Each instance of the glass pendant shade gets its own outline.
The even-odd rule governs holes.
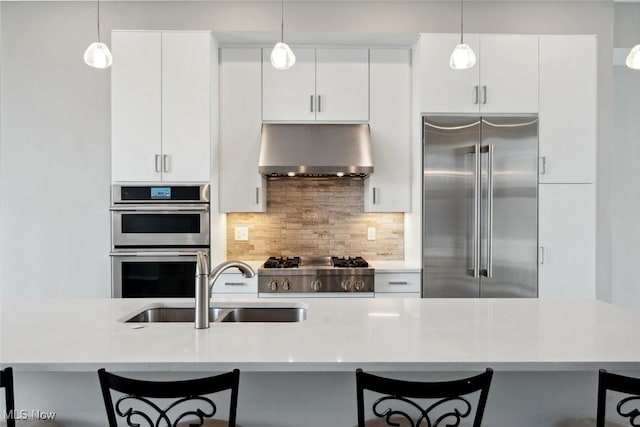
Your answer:
[[[113,61],[112,55],[107,45],[103,43],[99,42],[94,42],[87,48],[84,54],[84,60],[86,64],[92,67],[96,68],[103,69],[107,68],[111,66]]]
[[[290,68],[295,64],[296,58],[293,52],[287,44],[282,42],[278,42],[273,49],[270,57],[272,66],[277,70],[286,70]]]
[[[635,70],[640,70],[640,44],[638,44],[631,49],[627,57],[625,62],[627,67],[628,67]]]
[[[466,69],[470,68],[474,66],[476,62],[476,57],[474,52],[468,44],[462,43],[457,45],[452,54],[450,58],[450,67],[455,70],[459,70]]]

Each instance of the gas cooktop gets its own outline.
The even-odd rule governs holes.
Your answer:
[[[277,268],[285,268],[289,269],[294,268],[333,268],[366,268],[370,265],[361,257],[303,257],[297,257],[269,257],[265,262],[262,268],[268,269]]]
[[[361,257],[269,257],[258,271],[258,285],[260,293],[325,293],[329,292],[338,293],[350,292],[369,293],[374,292],[374,269]]]

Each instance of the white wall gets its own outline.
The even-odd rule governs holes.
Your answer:
[[[82,53],[95,36],[95,4],[91,2],[0,2],[3,47],[0,59],[3,68],[1,76],[0,192],[2,199],[0,206],[0,295],[109,295],[109,215],[109,73],[90,69],[82,63]],[[498,33],[582,33],[598,35],[600,56],[599,70],[598,227],[598,277],[600,298],[610,299],[610,187],[613,118],[611,51],[613,36],[613,2],[492,2],[474,1],[465,5],[465,30],[471,32]],[[454,32],[458,30],[458,2],[442,2],[328,2],[306,1],[286,3],[285,7],[286,27],[293,32]],[[206,2],[104,2],[101,7],[103,38],[108,42],[109,29],[211,29],[221,31],[277,31],[280,23],[279,2],[264,1]],[[36,255],[36,263],[28,258],[29,253]],[[76,188],[83,195],[79,197],[71,191]],[[409,253],[420,253],[417,247]],[[420,217],[417,209],[414,222]]]
[[[2,3],[2,62],[1,91],[2,95],[0,165],[0,192],[2,199],[0,210],[0,257],[2,294],[12,296],[108,296],[110,287],[109,270],[109,218],[108,213],[109,191],[109,73],[92,70],[83,63],[82,55],[93,36],[89,5],[57,4],[42,9]]]
[[[637,186],[640,182],[640,166],[638,162],[640,158],[640,124],[638,120],[640,113],[640,71],[629,69],[625,66],[615,66],[614,71],[615,120],[614,127],[613,162],[615,166],[612,173],[612,211],[614,212],[612,225],[613,235],[612,260],[613,282],[613,302],[640,310],[640,234],[640,190]],[[615,35],[614,46],[618,48],[629,48],[640,42],[640,3],[618,3],[615,7]]]

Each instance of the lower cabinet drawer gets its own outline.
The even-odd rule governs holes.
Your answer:
[[[214,294],[253,294],[257,295],[258,287],[257,275],[251,278],[246,278],[240,273],[222,273],[213,285],[212,292]]]
[[[376,294],[381,293],[421,293],[421,273],[375,273],[375,290]]]

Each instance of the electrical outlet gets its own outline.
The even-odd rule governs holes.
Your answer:
[[[376,240],[376,231],[375,227],[368,227],[368,239],[369,241],[373,241]]]
[[[238,241],[247,241],[248,239],[248,227],[235,227],[235,240]]]

